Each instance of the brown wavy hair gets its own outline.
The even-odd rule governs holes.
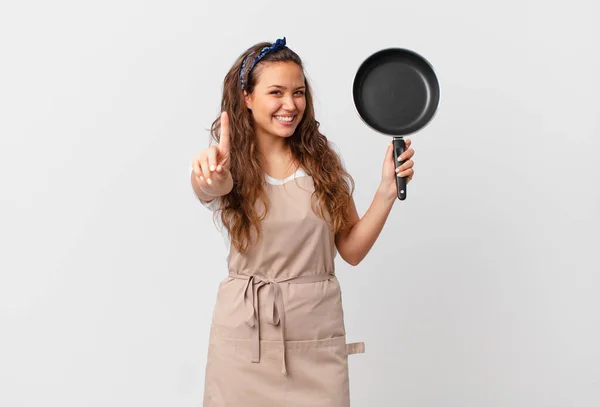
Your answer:
[[[260,165],[261,155],[258,150],[252,115],[245,104],[243,91],[240,82],[240,73],[244,59],[251,54],[249,61],[259,53],[262,48],[270,46],[269,42],[261,42],[249,48],[239,56],[224,78],[221,110],[228,113],[230,132],[230,169],[234,183],[233,189],[229,194],[222,196],[220,210],[214,214],[220,213],[222,224],[228,229],[232,244],[240,252],[245,252],[250,244],[253,229],[259,239],[261,234],[260,222],[267,214],[269,204],[265,189],[265,181],[264,173]],[[293,51],[287,47],[268,54],[254,67],[249,76],[244,72],[245,90],[251,95],[257,82],[262,67],[269,63],[278,62],[294,62],[300,67],[304,73],[306,106],[304,114],[293,135],[286,139],[293,156],[313,179],[315,188],[310,200],[318,203],[318,209],[311,205],[313,212],[326,221],[335,233],[348,226],[347,209],[355,187],[354,180],[344,168],[337,153],[330,148],[327,138],[319,130],[320,124],[315,118],[311,88],[305,73],[301,58]],[[218,143],[220,139],[220,115],[212,124],[210,131],[213,140]],[[260,199],[264,204],[265,211],[258,215],[255,204]]]

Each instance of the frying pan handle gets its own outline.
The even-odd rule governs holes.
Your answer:
[[[398,162],[398,157],[404,152],[406,148],[405,141],[402,137],[393,137],[393,143],[394,157],[395,169],[407,161]],[[400,177],[396,176],[396,180],[398,195],[398,200],[406,200],[406,192],[407,186],[406,181],[406,177]]]

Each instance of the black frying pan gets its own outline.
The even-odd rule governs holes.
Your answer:
[[[438,107],[440,96],[439,82],[433,68],[425,58],[413,51],[401,48],[390,48],[376,52],[365,60],[360,66],[355,76],[353,84],[353,99],[358,114],[365,123],[374,130],[384,135],[393,136],[394,156],[394,162],[396,168],[404,163],[396,160],[405,150],[405,142],[403,136],[417,132],[427,125],[434,116]],[[406,199],[406,177],[396,177],[398,192],[398,199],[402,200]]]

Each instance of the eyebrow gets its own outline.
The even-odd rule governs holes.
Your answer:
[[[287,88],[281,85],[272,85],[267,88],[277,87],[276,88],[286,89]],[[297,89],[305,88],[307,86],[303,85],[296,88]]]

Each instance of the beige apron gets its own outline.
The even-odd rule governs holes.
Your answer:
[[[267,216],[262,222],[262,239],[250,246],[246,253],[240,255],[231,244],[228,262],[229,275],[220,283],[212,322],[206,372],[204,407],[349,407],[348,354],[364,353],[364,342],[346,344],[340,285],[334,273],[334,257],[336,253],[334,234],[323,219],[319,218],[311,209],[311,193],[315,190],[311,176],[302,176],[278,185],[266,183],[266,189],[270,204]],[[256,209],[261,213],[265,207],[259,202]]]

